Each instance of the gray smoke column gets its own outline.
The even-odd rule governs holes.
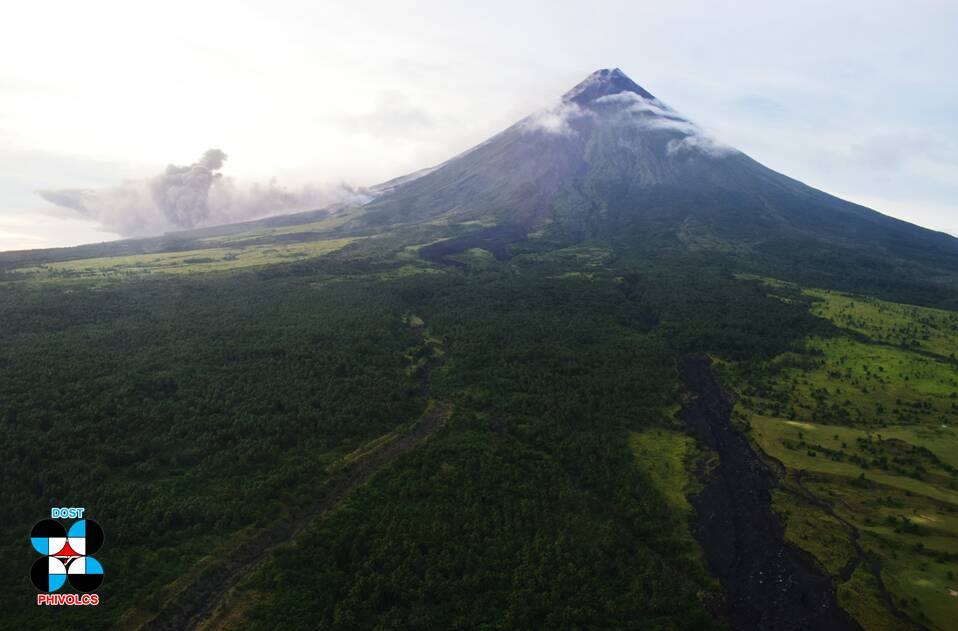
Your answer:
[[[151,185],[151,192],[156,205],[171,223],[180,227],[191,228],[201,224],[207,220],[210,214],[208,203],[211,186],[223,175],[217,172],[222,168],[227,156],[221,149],[208,149],[197,163],[186,166],[168,165],[164,173],[155,179]]]
[[[117,186],[103,189],[54,189],[37,191],[38,195],[47,201],[95,220],[107,229],[125,236],[142,236],[155,235],[167,231],[230,223],[279,214],[316,209],[335,203],[362,203],[369,199],[367,192],[344,184],[330,185],[312,185],[289,188],[281,186],[274,180],[264,182],[242,182],[221,174],[227,156],[221,149],[208,149],[197,162],[184,166],[171,164],[160,174],[152,178],[126,181]]]

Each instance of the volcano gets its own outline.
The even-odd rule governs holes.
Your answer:
[[[610,240],[623,252],[713,252],[782,273],[799,270],[827,275],[835,272],[837,259],[856,276],[875,269],[906,284],[922,280],[933,294],[936,287],[954,286],[958,259],[958,239],[904,222],[838,198],[769,169],[747,155],[711,137],[697,125],[616,69],[599,69],[563,95],[556,105],[527,117],[484,142],[442,164],[381,186],[381,194],[365,205],[364,224],[379,226],[444,218],[454,221],[484,221],[521,227],[569,242],[596,239]]]

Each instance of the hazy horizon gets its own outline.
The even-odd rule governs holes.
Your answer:
[[[0,34],[0,250],[52,247],[116,239],[126,231],[163,232],[163,221],[151,222],[150,188],[161,175],[179,187],[197,177],[223,182],[217,214],[199,219],[215,223],[250,218],[272,203],[294,211],[344,195],[342,185],[367,186],[444,161],[553,101],[585,76],[599,67],[620,67],[639,84],[728,143],[771,168],[833,194],[918,225],[958,235],[958,86],[945,80],[958,47],[951,34],[958,23],[958,7],[930,1],[902,7],[891,3],[799,3],[786,9],[750,2],[727,7],[701,3],[607,3],[600,12],[585,4],[557,9],[549,3],[490,3],[480,7],[428,2],[417,15],[387,3],[361,2],[334,8],[302,3],[215,3],[189,9],[176,2],[146,9],[117,2],[12,7]],[[98,199],[100,224],[47,200],[76,189],[113,192]],[[213,147],[229,156],[212,170],[201,164],[200,156]],[[85,202],[75,196],[64,201],[83,208]]]

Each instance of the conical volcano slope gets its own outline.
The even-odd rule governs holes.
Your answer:
[[[958,267],[958,239],[903,222],[827,194],[767,168],[740,151],[719,142],[615,68],[596,71],[564,95],[554,107],[529,116],[490,139],[418,177],[399,182],[367,205],[368,219],[379,225],[445,216],[462,220],[483,219],[548,231],[568,239],[617,238],[624,247],[712,249],[743,256],[775,258],[784,249],[819,258],[841,252],[936,267],[944,275]]]

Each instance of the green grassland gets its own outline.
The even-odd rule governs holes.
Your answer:
[[[160,273],[179,274],[199,274],[214,271],[233,270],[256,266],[263,266],[291,260],[301,260],[324,255],[340,249],[353,242],[352,237],[290,244],[274,243],[262,245],[243,245],[239,243],[226,247],[217,247],[176,252],[95,258],[51,263],[40,266],[21,268],[16,271],[41,278],[111,277],[125,277]]]
[[[861,333],[875,341],[890,345],[917,348],[942,356],[953,358],[958,347],[958,313],[937,309],[895,303],[868,297],[862,297],[821,290],[806,290],[807,294],[821,299],[814,308],[815,313],[832,321],[838,326]]]
[[[925,441],[910,428],[885,428],[880,442],[876,434],[853,428],[814,425],[752,415],[750,419],[756,444],[792,472],[801,472],[801,489],[824,501],[858,533],[858,540],[867,558],[879,560],[882,580],[898,607],[912,617],[933,628],[948,629],[956,608],[954,576],[958,573],[958,500],[952,472],[940,470],[935,457],[924,453],[927,444],[941,452],[954,449],[954,435],[941,436],[935,441]],[[812,553],[838,581],[841,571],[855,555],[850,532],[832,514],[792,493],[780,491],[775,494],[775,506],[786,518],[788,540]],[[897,628],[896,622],[881,603],[876,581],[858,569],[848,581],[839,581],[840,602],[867,628]],[[898,453],[904,467],[923,467],[922,480],[883,467],[885,453]],[[790,476],[785,483],[786,490],[797,484]],[[849,458],[859,459],[865,466],[847,462]],[[835,461],[840,453],[843,461]]]
[[[838,519],[808,504],[806,500],[797,494],[777,489],[773,493],[773,508],[787,521],[786,539],[793,544],[812,553],[831,575],[838,575],[841,571],[855,556],[855,550]]]
[[[855,527],[859,533],[859,542],[867,557],[880,560],[882,581],[898,608],[924,624],[935,628],[948,629],[953,623],[958,587],[958,566],[958,508],[954,503],[930,500],[927,496],[873,482],[868,478],[851,486],[832,476],[812,474],[803,483],[806,489],[832,503],[836,513]]]
[[[828,338],[810,337],[801,352],[783,354],[767,366],[765,383],[757,385],[764,400],[756,405],[771,414],[813,420],[818,423],[845,424],[880,427],[892,424],[914,424],[928,427],[946,424],[958,414],[958,368],[955,364],[895,347],[868,343],[842,336]]]
[[[211,243],[226,242],[231,245],[236,243],[240,244],[244,241],[294,234],[309,233],[327,233],[343,226],[354,219],[362,216],[363,212],[361,208],[351,208],[336,213],[317,221],[289,226],[273,228],[260,228],[236,234],[207,237],[200,240]]]
[[[679,431],[658,427],[653,427],[639,431],[629,432],[629,446],[635,458],[636,467],[649,478],[655,489],[659,492],[678,519],[679,525],[675,533],[676,537],[684,543],[679,552],[686,554],[689,562],[699,564],[702,576],[708,576],[705,560],[691,533],[693,509],[687,497],[699,490],[700,482],[691,474],[694,470],[707,467],[709,454],[701,450],[693,438]]]
[[[784,487],[775,493],[775,508],[786,518],[786,538],[813,554],[838,583],[839,602],[866,628],[899,628],[900,622],[884,602],[883,589],[901,612],[922,624],[937,629],[950,629],[958,609],[958,408],[958,367],[952,359],[958,348],[955,325],[958,314],[820,290],[800,290],[790,283],[759,279],[779,300],[793,300],[797,291],[811,299],[810,311],[837,326],[838,334],[808,336],[802,348],[781,354],[745,375],[733,366],[721,366],[729,382],[738,383],[736,415],[758,447],[785,468]],[[873,560],[880,568],[881,584],[868,567]],[[858,559],[858,566],[847,576],[845,571]]]
[[[487,250],[480,248],[470,248],[460,253],[447,257],[450,260],[458,262],[464,265],[468,270],[482,270],[493,266],[497,263],[493,254]]]
[[[577,268],[594,269],[608,266],[612,260],[612,251],[606,247],[592,244],[579,244],[577,245],[540,252],[519,254],[518,261],[528,260],[548,263],[550,262],[576,266]]]
[[[898,303],[867,296],[852,294],[831,290],[801,288],[794,283],[752,274],[736,274],[736,278],[755,281],[773,290],[773,294],[786,299],[778,293],[784,290],[797,290],[806,296],[814,298],[811,309],[813,313],[832,322],[836,326],[865,336],[872,342],[924,351],[950,359],[955,359],[958,346],[958,312],[915,305]]]
[[[865,477],[878,483],[958,505],[958,490],[955,485],[957,469],[939,459],[936,452],[949,452],[953,456],[958,446],[958,437],[950,427],[933,442],[920,439],[910,428],[893,428],[901,438],[891,438],[882,430],[873,432],[840,426],[821,426],[754,414],[749,417],[754,440],[764,451],[792,469],[812,471],[851,478]]]
[[[686,496],[692,491],[690,478],[686,465],[696,453],[695,440],[680,432],[659,428],[651,428],[646,430],[630,433],[629,444],[636,459],[636,464],[652,481],[655,486],[663,495],[671,508],[681,514],[686,519],[690,518],[692,510]]]
[[[905,626],[900,620],[887,614],[887,605],[878,597],[879,583],[864,565],[859,565],[848,580],[839,584],[837,591],[839,603],[863,628],[869,631],[898,631]]]

